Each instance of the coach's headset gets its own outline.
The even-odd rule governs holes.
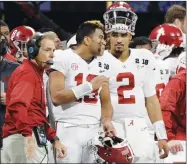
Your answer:
[[[34,34],[36,35],[28,41],[27,46],[27,51],[29,59],[33,59],[38,55],[40,47],[40,43],[43,38],[44,34],[40,33],[36,33],[38,34]],[[51,60],[45,61],[46,62],[42,61],[36,60],[42,63],[46,63],[48,65],[53,65],[53,63],[54,63],[52,59]]]

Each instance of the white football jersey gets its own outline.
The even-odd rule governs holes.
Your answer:
[[[155,70],[156,74],[155,76],[156,84],[156,93],[158,98],[160,97],[163,90],[169,81],[170,75],[170,71],[168,67],[168,65],[166,65],[164,61],[160,59],[156,59],[156,72]]]
[[[113,118],[116,119],[132,117],[144,117],[147,112],[145,105],[145,97],[149,97],[156,94],[155,87],[156,85],[154,77],[155,71],[155,60],[152,53],[145,49],[130,49],[131,51],[129,58],[124,62],[122,62],[114,57],[114,56],[107,51],[106,50],[101,58],[106,62],[104,63],[109,63],[110,67],[108,71],[103,72],[104,75],[110,77],[109,83],[111,95],[111,99],[114,110],[114,114]]]
[[[55,51],[54,64],[51,68],[55,69],[60,72],[65,76],[65,90],[70,90],[74,87],[79,85],[87,81],[91,81],[94,77],[100,74],[101,70],[102,69],[98,66],[101,64],[97,58],[97,57],[93,59],[93,61],[89,64],[87,64],[85,60],[84,60],[71,49],[66,49],[68,50],[60,51]],[[75,102],[72,102],[67,104],[63,104],[61,105],[62,109],[63,110],[61,114],[55,115],[55,120],[63,122],[77,125],[86,124],[94,124],[99,123],[101,116],[101,107],[99,94],[97,91],[93,91],[92,93],[83,97]]]
[[[176,58],[168,58],[164,60],[164,65],[165,65],[169,68],[170,72],[170,78],[174,76],[176,74],[176,70],[177,66],[178,57],[174,57]]]
[[[181,53],[178,58],[177,65],[176,73],[180,72],[181,70],[186,69],[186,51],[185,51]]]

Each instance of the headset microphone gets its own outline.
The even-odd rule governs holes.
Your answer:
[[[49,60],[45,62],[38,60],[37,61],[41,63],[46,63],[48,65],[53,65],[54,64],[53,60]]]
[[[54,61],[53,60],[49,60],[45,63],[48,65],[53,65],[54,63]]]

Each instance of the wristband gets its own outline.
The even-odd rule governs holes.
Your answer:
[[[158,140],[167,140],[168,139],[167,136],[164,122],[162,121],[164,120],[158,120],[160,121],[155,121],[157,122],[153,123],[153,127],[156,134]]]
[[[84,95],[89,94],[93,91],[92,84],[89,82],[85,82],[85,83],[72,88],[72,90],[76,98],[77,99],[78,99],[84,96]]]
[[[55,141],[59,140],[60,139],[56,136],[54,138],[49,141],[53,144]]]

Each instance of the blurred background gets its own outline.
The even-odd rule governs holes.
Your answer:
[[[100,1],[35,1],[29,2],[9,1],[0,2],[1,18],[9,25],[10,30],[17,26],[22,25],[27,25],[32,27],[36,30],[45,27],[49,27],[49,28],[53,27],[54,31],[58,34],[61,40],[66,40],[71,34],[75,33],[79,25],[83,22],[87,20],[96,19],[103,21],[103,14],[106,10],[106,7],[112,2]],[[135,10],[138,16],[138,19],[136,27],[136,36],[148,36],[152,29],[156,26],[164,22],[164,16],[168,8],[173,5],[176,4],[186,7],[186,1],[151,1],[153,2],[147,1],[127,1]]]

